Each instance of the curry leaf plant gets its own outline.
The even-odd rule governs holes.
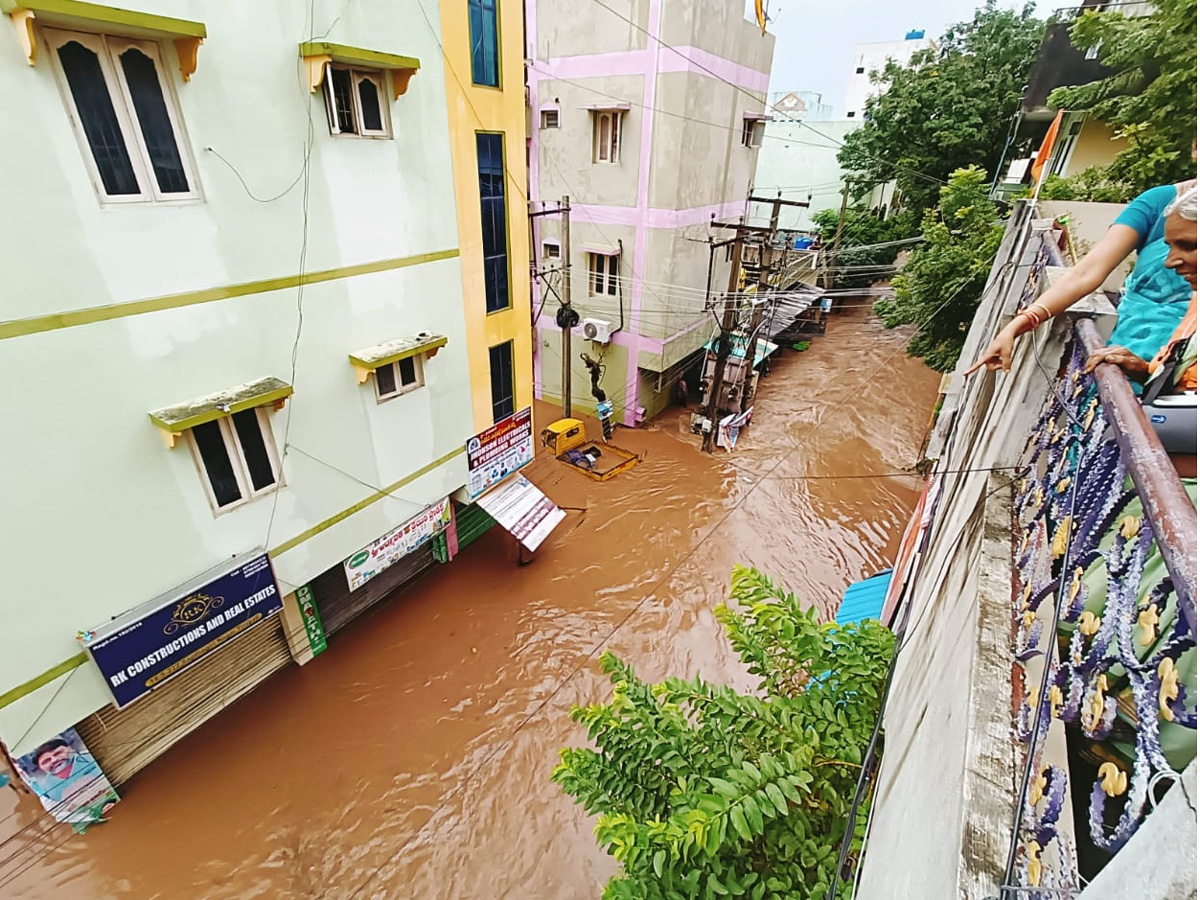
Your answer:
[[[623,866],[604,888],[604,900],[690,900],[694,898],[747,897],[753,900],[824,899],[833,879],[862,759],[877,714],[893,644],[893,634],[876,621],[841,626],[819,621],[816,613],[754,569],[737,567],[732,574],[732,598],[738,608],[718,606],[716,614],[737,653],[758,681],[758,690],[749,694],[696,679],[646,684],[619,658],[605,652],[599,663],[614,685],[609,702],[573,708],[572,717],[586,728],[592,748],[564,748],[552,779],[596,817],[597,842]],[[856,813],[853,853],[857,855],[867,813],[861,806]],[[838,896],[849,897],[848,883]]]

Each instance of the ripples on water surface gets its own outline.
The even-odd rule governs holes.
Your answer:
[[[797,594],[831,617],[847,584],[888,566],[920,488],[914,477],[844,478],[894,472],[913,464],[928,420],[939,377],[904,355],[905,334],[887,333],[859,310],[837,317],[807,353],[785,353],[759,390],[754,426],[731,455],[702,456],[683,412],[671,410],[643,431],[618,431],[617,442],[648,455],[636,469],[600,485],[546,457],[526,471],[559,505],[576,507],[527,568],[515,567],[510,543],[498,528],[414,586],[334,637],[328,651],[309,666],[288,668],[211,721],[127,785],[112,822],[75,838],[64,825],[33,842],[35,814],[28,804],[18,811],[11,790],[0,793],[0,896],[19,898],[505,898],[595,898],[614,865],[593,843],[590,819],[547,780],[560,746],[581,740],[567,714],[570,704],[608,696],[592,659],[603,646],[634,662],[643,678],[694,674],[744,685],[747,681],[710,611],[722,600],[733,563],[751,564],[782,579]]]

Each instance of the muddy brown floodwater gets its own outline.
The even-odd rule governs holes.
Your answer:
[[[127,784],[111,822],[77,838],[63,825],[36,842],[11,835],[37,818],[31,801],[17,808],[12,791],[0,791],[0,896],[15,898],[516,898],[571,900],[597,897],[614,864],[592,841],[592,821],[548,780],[559,748],[584,737],[567,715],[572,703],[608,697],[594,659],[605,648],[633,662],[646,679],[695,675],[745,685],[748,679],[722,637],[711,609],[724,599],[732,564],[751,564],[782,579],[796,594],[832,617],[845,586],[889,565],[921,485],[914,477],[890,475],[913,464],[929,419],[939,376],[904,355],[905,333],[887,333],[861,307],[839,314],[805,354],[786,351],[760,389],[753,426],[732,454],[701,455],[683,410],[669,411],[644,430],[618,432],[618,443],[648,455],[638,468],[600,485],[543,454],[527,472],[559,505],[575,507],[527,568],[515,567],[509,539],[498,529],[332,638],[328,651],[308,666],[287,668],[212,720]]]

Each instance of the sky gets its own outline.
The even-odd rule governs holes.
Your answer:
[[[861,43],[902,40],[908,31],[924,29],[927,37],[939,37],[950,24],[970,19],[979,3],[966,0],[819,0],[768,0],[769,31],[777,36],[770,87],[771,92],[798,90],[814,91],[823,95],[823,102],[831,104],[838,119],[843,112],[845,89],[850,75],[854,45]],[[1037,0],[1037,13],[1044,18],[1058,8],[1073,5],[1067,0]],[[1015,9],[1019,4],[1013,0],[1001,0],[1001,5]]]

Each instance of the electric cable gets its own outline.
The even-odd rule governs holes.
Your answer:
[[[630,25],[665,49],[669,50],[693,67],[700,70],[759,103],[764,103],[770,110],[783,116],[784,120],[810,130],[840,147],[847,146],[844,142],[823,134],[804,121],[790,117],[786,112],[766,103],[766,99],[727,79],[685,54],[677,48],[665,42],[638,23],[609,6],[602,0],[591,0],[595,3]],[[912,176],[940,185],[947,184],[944,180],[868,154],[869,159]]]
[[[270,204],[280,199],[289,193],[301,180],[308,165],[313,144],[307,143],[301,169],[297,176],[290,184],[277,194],[268,198],[260,198],[252,191],[244,178],[235,166],[212,146],[207,146],[203,148],[220,160],[235,176],[248,196],[256,202],[263,204]]]
[[[513,729],[510,738],[517,734],[558,696],[561,691],[632,618],[684,565],[695,556],[708,538],[715,534],[761,485],[770,476],[804,444],[802,440],[791,445],[755,483],[733,503],[696,544],[679,559],[649,590],[589,651],[580,661]],[[390,856],[372,870],[366,877],[349,895],[350,900],[360,895],[375,876],[405,851],[423,830],[423,825],[396,848]],[[500,752],[504,744],[497,742],[494,748],[483,757],[459,783],[459,787],[468,783]],[[850,392],[857,392],[905,347],[901,346],[878,363],[859,384],[853,385]],[[974,277],[974,272],[921,323],[921,327],[929,324]],[[826,422],[831,421],[832,417],[818,423],[809,433],[809,437]],[[447,804],[443,802],[438,805],[438,810]]]

